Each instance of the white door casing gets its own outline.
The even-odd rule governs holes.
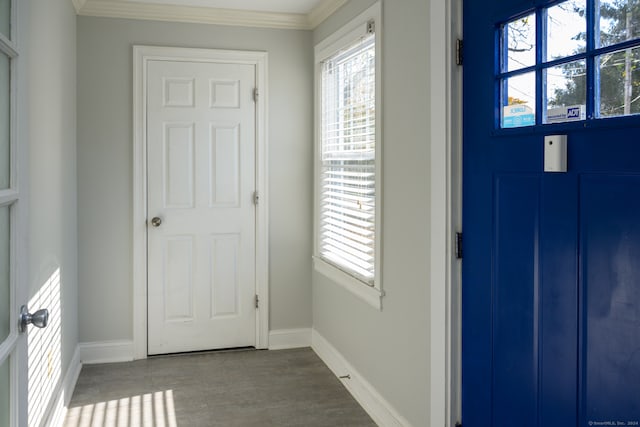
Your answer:
[[[135,160],[134,299],[134,337],[135,359],[155,354],[245,346],[266,347],[268,329],[266,205],[266,168],[264,94],[266,57],[264,53],[145,47],[134,47],[135,81]],[[154,216],[163,221],[157,228],[151,224]],[[255,191],[260,195],[260,204],[254,205]],[[254,101],[254,88],[260,88],[260,96]],[[260,307],[255,309],[255,295],[259,295]],[[150,224],[140,227],[140,219]],[[148,312],[142,315],[148,299]]]

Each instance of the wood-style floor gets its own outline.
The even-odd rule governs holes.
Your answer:
[[[261,426],[347,427],[376,426],[371,419],[310,348],[274,351],[229,351],[158,357],[132,362],[83,366],[69,408],[64,427],[136,427]]]

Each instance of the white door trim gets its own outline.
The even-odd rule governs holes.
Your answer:
[[[460,310],[461,286],[461,262],[455,258],[452,244],[456,231],[462,231],[461,203],[462,181],[461,154],[461,121],[462,93],[461,68],[456,66],[452,48],[454,40],[461,37],[461,22],[462,0],[435,0],[430,3],[430,58],[432,66],[430,83],[431,91],[431,199],[431,263],[429,303],[431,312],[429,336],[430,348],[430,425],[452,427],[460,420],[460,384],[461,379],[460,356],[461,346],[460,342],[461,326]]]
[[[133,84],[133,182],[133,220],[132,225],[133,249],[133,342],[135,359],[143,359],[147,357],[147,186],[146,108],[147,66],[149,61],[156,60],[221,63],[251,64],[256,66],[256,83],[259,93],[256,104],[256,190],[260,196],[256,212],[256,290],[260,303],[256,315],[256,348],[268,348],[269,291],[268,274],[268,192],[267,110],[267,52],[261,52],[146,46],[133,46],[134,79]]]

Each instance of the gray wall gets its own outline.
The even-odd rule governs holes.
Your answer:
[[[312,32],[261,29],[85,17],[77,17],[78,161],[79,293],[80,342],[127,340],[132,338],[132,132],[132,44],[267,51],[269,55],[269,88],[270,226],[270,330],[311,327],[311,267],[312,91]]]
[[[132,339],[131,229],[132,195],[132,44],[259,50],[269,51],[270,239],[271,330],[314,326],[413,426],[428,425],[429,410],[430,322],[429,278],[430,274],[430,206],[429,2],[424,0],[383,0],[383,184],[383,286],[387,295],[379,312],[313,270],[311,265],[312,213],[313,46],[370,5],[373,0],[352,0],[313,32],[258,29],[82,17],[78,17],[78,185],[80,342]]]
[[[430,324],[429,319],[430,229],[430,215],[429,64],[429,2],[424,0],[384,0],[383,5],[382,39],[383,113],[383,187],[382,286],[386,293],[382,311],[378,311],[317,272],[313,272],[313,327],[334,346],[413,426],[428,425],[429,406]],[[314,31],[314,44],[319,42],[374,2],[369,0],[352,0]]]
[[[74,8],[69,0],[52,0],[48,1],[31,1],[28,15],[29,41],[26,45],[28,67],[27,80],[28,96],[20,102],[27,102],[29,180],[28,261],[29,299],[36,294],[56,270],[60,268],[60,310],[49,306],[52,316],[60,316],[62,361],[61,376],[65,376],[78,342],[77,309],[77,193],[76,162],[76,20]],[[29,332],[30,339],[36,334],[56,334],[50,329],[37,330],[32,328]],[[49,381],[56,387],[61,378],[42,378],[43,383]],[[51,318],[51,324],[55,324],[58,320]],[[46,358],[47,351],[54,349],[43,349]],[[30,307],[32,311],[41,307]],[[47,344],[54,347],[54,341]]]

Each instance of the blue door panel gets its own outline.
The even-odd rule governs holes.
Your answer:
[[[543,166],[543,161],[541,139],[539,135],[520,135],[515,138],[511,137],[493,137],[490,146],[492,158],[491,167],[492,171],[520,173],[539,173]]]
[[[540,246],[541,285],[539,303],[541,332],[539,345],[540,369],[539,412],[539,426],[575,426],[577,421],[577,368],[578,336],[577,332],[578,318],[578,298],[577,227],[575,219],[577,214],[577,178],[569,174],[542,174],[542,195]]]
[[[539,275],[537,260],[539,256],[539,200],[540,180],[539,176],[514,175],[499,175],[495,181],[495,196],[494,249],[493,305],[493,427],[512,427],[516,419],[521,427],[532,427],[537,425],[538,352],[539,331],[538,324]],[[523,254],[515,259],[513,253]]]
[[[640,121],[640,117],[634,117],[635,122],[626,124],[624,128],[607,127],[587,129],[581,132],[574,132],[570,135],[568,144],[569,168],[574,171],[592,173],[596,172],[609,173],[638,173],[640,169]]]
[[[640,421],[640,199],[640,175],[585,175],[580,181],[580,236],[582,260],[582,288],[585,295],[585,322],[583,334],[584,342],[583,424],[610,421],[625,423],[629,421]]]

